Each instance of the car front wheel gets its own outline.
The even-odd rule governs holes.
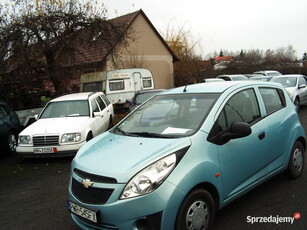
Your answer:
[[[296,108],[296,111],[299,111],[300,105],[300,101],[298,97],[296,97],[294,101],[294,104]]]
[[[7,143],[7,148],[11,153],[12,151],[12,153],[16,151],[17,145],[17,136],[14,132],[10,132],[8,136]]]
[[[287,171],[288,176],[292,179],[295,179],[301,176],[303,171],[304,165],[304,148],[301,142],[297,141],[294,145],[292,149],[292,150],[289,161]]]
[[[198,189],[193,191],[186,197],[181,206],[178,213],[176,221],[176,230],[188,230],[192,229],[199,230],[203,230],[207,229],[212,225],[215,213],[214,201],[210,193],[202,189]]]

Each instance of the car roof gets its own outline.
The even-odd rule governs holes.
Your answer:
[[[248,86],[276,86],[280,88],[280,85],[277,83],[261,81],[226,81],[222,82],[213,82],[194,84],[180,87],[168,90],[169,91],[162,92],[162,95],[169,94],[173,94],[192,93],[221,93],[230,88],[238,88]]]
[[[276,73],[280,71],[272,70],[262,70],[260,71],[256,71],[253,73]]]
[[[103,93],[88,92],[84,92],[82,93],[77,93],[69,94],[55,98],[56,99],[51,100],[52,102],[61,101],[79,100],[86,100],[91,96],[95,94],[101,94]]]
[[[222,74],[224,75],[220,75],[217,77],[225,76],[230,77],[232,77],[241,76],[239,77],[244,76],[246,75],[242,74]]]

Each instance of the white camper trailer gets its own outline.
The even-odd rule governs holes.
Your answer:
[[[85,74],[81,76],[80,81],[80,92],[97,91],[102,91],[106,94],[108,98],[116,108],[128,107],[127,100],[131,100],[137,91],[141,90],[152,89],[154,88],[154,84],[153,79],[151,72],[147,69],[138,69],[135,68],[131,69],[123,69],[113,70],[102,72],[97,72]]]

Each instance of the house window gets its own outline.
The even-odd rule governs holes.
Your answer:
[[[109,85],[110,91],[123,90],[124,90],[124,80],[111,80],[113,81],[109,81]]]

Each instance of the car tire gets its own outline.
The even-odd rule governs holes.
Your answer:
[[[298,97],[296,97],[294,101],[294,104],[296,108],[296,111],[299,111],[300,105],[300,101]]]
[[[93,137],[93,136],[92,132],[89,132],[86,138],[86,142],[90,141]]]
[[[113,127],[113,123],[112,116],[110,116],[109,121],[108,130],[112,128]]]
[[[11,131],[8,136],[7,139],[7,150],[12,153],[14,153],[16,150],[18,141],[17,141],[18,139],[17,134],[15,132]]]
[[[174,228],[178,230],[197,229],[209,229],[213,222],[215,214],[215,208],[214,201],[210,193],[203,189],[198,189],[191,192],[184,200],[181,206],[177,215],[176,222],[176,228]]]
[[[295,179],[301,176],[303,172],[304,164],[304,148],[301,142],[297,141],[296,141],[292,149],[288,165],[287,172],[288,177],[292,179]]]

